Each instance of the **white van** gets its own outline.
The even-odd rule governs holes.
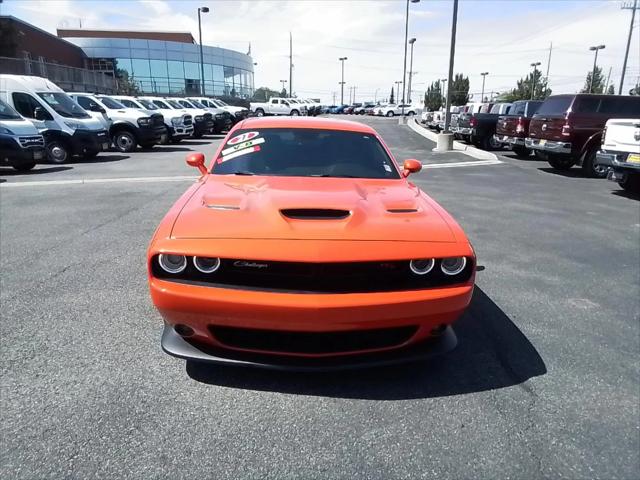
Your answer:
[[[59,87],[47,79],[33,76],[8,75],[2,74],[0,78],[0,98],[10,105],[24,117],[31,121],[44,138],[49,161],[53,163],[64,163],[74,155],[90,158],[94,157],[100,152],[109,148],[110,144],[108,133],[100,122],[92,117]]]
[[[139,145],[143,148],[149,148],[159,143],[166,143],[168,135],[163,116],[158,113],[149,114],[138,109],[127,107],[111,97],[104,95],[95,95],[80,92],[68,94],[87,111],[106,115],[109,121],[109,133],[116,150],[125,153],[133,151]]]
[[[45,145],[43,136],[40,134],[32,123],[22,117],[4,101],[0,99],[0,166],[10,166],[19,171],[27,171],[32,169],[37,163],[45,158]]]

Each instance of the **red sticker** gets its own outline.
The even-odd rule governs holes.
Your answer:
[[[227,143],[227,145],[234,145],[238,143],[253,139],[254,138],[259,135],[259,132],[255,131],[250,131],[252,132],[247,132],[239,135],[230,139]]]

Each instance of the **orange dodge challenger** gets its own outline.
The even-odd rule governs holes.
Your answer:
[[[208,168],[201,152],[188,155],[186,163],[200,170],[201,176],[172,207],[158,227],[148,248],[148,275],[152,300],[165,322],[161,345],[166,353],[190,360],[263,367],[305,370],[360,367],[423,358],[448,351],[457,345],[451,325],[470,303],[474,284],[476,260],[472,247],[461,228],[445,210],[406,178],[421,169],[421,162],[410,158],[400,167],[376,131],[360,123],[320,118],[262,118],[249,118],[236,125],[222,143]]]

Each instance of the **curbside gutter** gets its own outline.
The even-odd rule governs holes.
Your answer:
[[[470,156],[477,159],[486,160],[498,160],[497,155],[454,140],[453,144],[454,148],[454,151]],[[437,142],[437,134],[422,126],[418,122],[415,117],[407,121],[408,127],[418,134],[433,142]],[[437,152],[434,147],[433,151],[436,153],[444,153],[442,152]]]

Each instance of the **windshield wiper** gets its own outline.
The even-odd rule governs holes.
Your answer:
[[[244,170],[241,170],[237,171],[231,172],[231,174],[235,175],[239,175],[252,176],[256,174],[252,172]]]

